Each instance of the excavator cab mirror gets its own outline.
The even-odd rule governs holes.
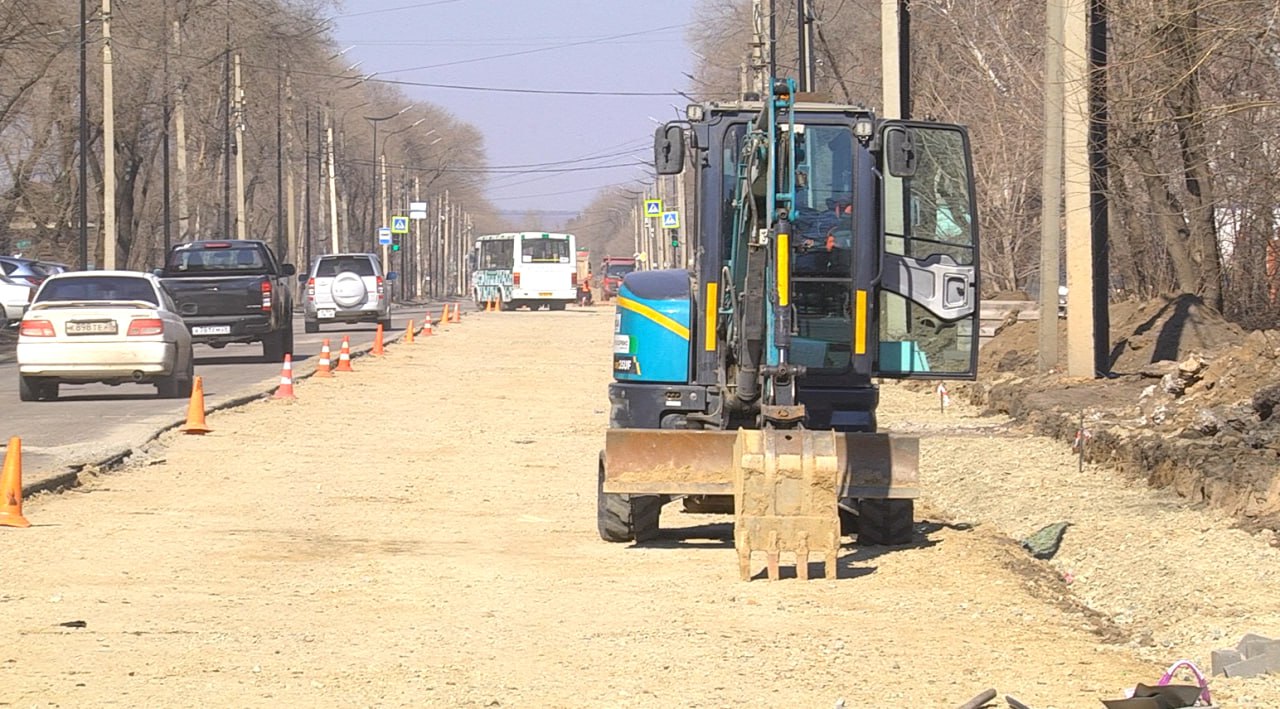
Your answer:
[[[672,123],[661,126],[655,133],[654,154],[655,171],[660,175],[672,175],[679,174],[684,170],[685,148],[685,140],[683,126]]]
[[[913,134],[908,128],[897,126],[886,129],[884,143],[885,159],[890,175],[900,178],[909,178],[915,175],[917,164],[917,152]]]

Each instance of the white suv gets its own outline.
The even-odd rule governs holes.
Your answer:
[[[341,322],[345,323],[380,322],[385,332],[391,328],[391,312],[390,289],[386,287],[386,281],[393,279],[382,275],[379,258],[372,253],[326,254],[315,260],[305,282],[304,327],[306,333],[317,333],[322,323]]]

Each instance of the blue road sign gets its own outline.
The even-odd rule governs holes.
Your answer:
[[[378,230],[378,241],[379,245],[387,246],[392,244],[392,230],[387,227],[380,227]]]

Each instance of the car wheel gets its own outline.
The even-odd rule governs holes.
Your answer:
[[[562,311],[566,309],[567,304],[563,302],[556,302],[549,304],[549,309],[553,311]]]
[[[269,363],[273,362],[278,363],[283,362],[283,357],[286,352],[285,331],[282,330],[266,334],[262,340],[263,346],[263,361]]]
[[[310,334],[318,333],[320,328],[318,321],[304,320],[304,332]]]
[[[193,350],[189,350],[187,358],[187,365],[185,375],[180,381],[178,388],[178,398],[190,398],[193,392],[195,375],[194,354]]]
[[[40,386],[40,382],[38,378],[19,375],[19,397],[21,401],[28,402],[39,400]]]

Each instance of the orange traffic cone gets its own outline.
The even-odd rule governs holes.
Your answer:
[[[333,375],[331,369],[331,359],[330,340],[326,338],[323,342],[315,374],[315,376],[323,378],[331,378]]]
[[[494,298],[489,298],[486,303],[486,312],[496,312],[497,310],[496,303]]]
[[[415,326],[414,321],[410,320],[406,329],[405,342],[407,344],[414,344]]]
[[[349,342],[349,337],[344,335],[339,356],[338,364],[334,371],[337,372],[350,372],[354,371],[351,365]]]
[[[451,322],[456,323],[461,323],[460,303],[455,303],[453,309],[453,316]]]
[[[381,323],[379,323],[376,328],[375,336],[373,346],[370,353],[375,356],[380,356],[384,354],[383,328]]]
[[[278,399],[292,400],[296,399],[293,386],[291,355],[285,353],[282,369],[280,383],[275,393],[273,398]]]
[[[189,404],[186,423],[181,430],[188,434],[204,434],[213,430],[206,425],[203,385],[201,376],[194,376],[192,392]]]
[[[432,336],[434,333],[431,318],[429,311],[428,311],[425,316],[423,331],[424,336]]]
[[[23,528],[31,527],[30,523],[22,514],[21,448],[21,438],[13,437],[8,442],[3,470],[0,474],[0,526]]]

